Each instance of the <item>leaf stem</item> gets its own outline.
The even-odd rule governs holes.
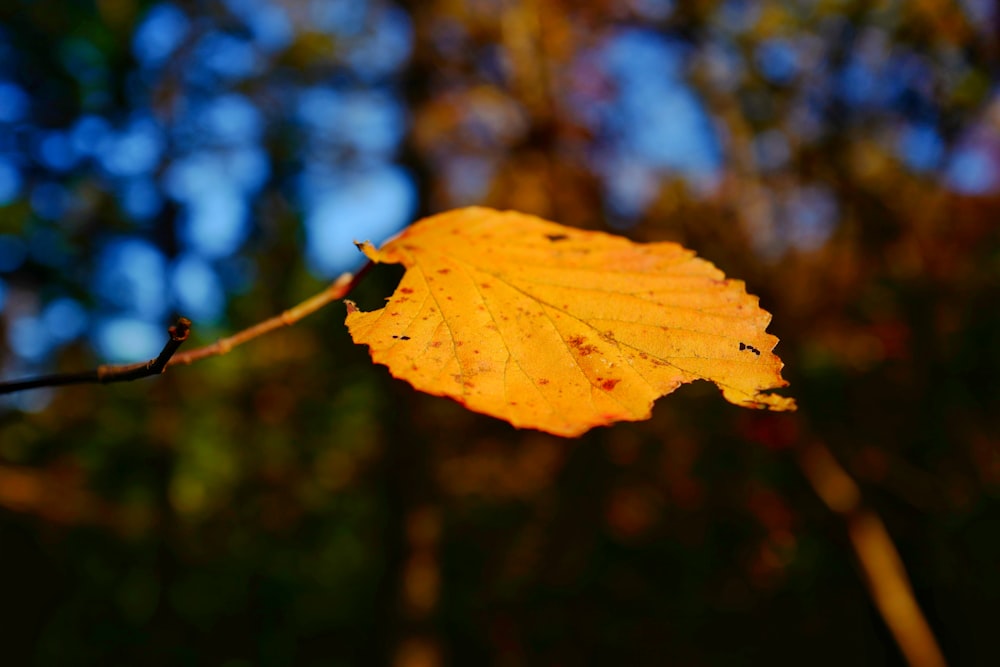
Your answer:
[[[344,273],[320,293],[308,298],[295,306],[279,314],[225,338],[220,339],[208,345],[174,356],[170,361],[169,366],[188,365],[208,357],[224,355],[236,347],[267,333],[283,327],[290,326],[332,302],[342,298],[349,294],[371,267],[373,263],[369,262],[356,274]]]

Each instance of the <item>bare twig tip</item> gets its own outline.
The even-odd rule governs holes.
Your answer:
[[[190,320],[181,316],[168,330],[171,340],[178,342],[186,341],[190,333],[192,324]]]

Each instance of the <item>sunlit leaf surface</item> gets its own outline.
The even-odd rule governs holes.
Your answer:
[[[347,324],[356,343],[369,345],[373,359],[420,390],[453,398],[470,409],[507,420],[515,426],[533,428],[564,436],[578,436],[593,427],[618,421],[648,419],[654,399],[699,378],[716,383],[728,401],[745,407],[794,410],[794,400],[765,392],[786,384],[781,375],[782,361],[771,352],[778,340],[764,331],[770,319],[739,281],[727,279],[717,268],[675,243],[637,244],[621,237],[569,228],[525,214],[474,207],[448,212],[418,222],[378,251],[368,243],[362,247],[372,261],[404,264],[408,270],[384,309],[363,313],[349,302]]]

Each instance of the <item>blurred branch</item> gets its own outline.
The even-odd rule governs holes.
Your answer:
[[[802,447],[798,459],[799,465],[816,492],[829,509],[843,517],[847,524],[848,534],[866,579],[871,596],[910,667],[946,667],[946,662],[934,636],[916,600],[902,561],[882,520],[875,512],[863,506],[860,490],[824,444],[816,442]]]
[[[505,4],[501,12],[501,40],[510,59],[510,88],[532,115],[537,123],[549,123],[552,113],[552,106],[547,58],[542,37],[541,15],[537,0],[515,0]]]
[[[168,366],[187,365],[208,357],[224,355],[234,348],[271,331],[293,324],[330,303],[347,295],[371,267],[371,262],[356,274],[345,273],[324,290],[276,316],[208,345],[180,354],[175,354],[180,346],[189,336],[191,325],[189,320],[181,318],[168,329],[170,338],[159,355],[150,361],[124,365],[101,365],[97,369],[76,373],[56,374],[9,382],[0,383],[0,394],[6,394],[37,388],[86,383],[107,383],[133,380],[164,373]]]

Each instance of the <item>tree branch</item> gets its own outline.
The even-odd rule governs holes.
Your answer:
[[[92,370],[75,373],[56,374],[16,381],[0,383],[0,395],[36,388],[85,383],[108,383],[133,380],[163,373],[168,363],[182,343],[187,340],[190,333],[191,322],[185,318],[180,318],[168,329],[169,339],[157,357],[148,361],[133,364],[117,365],[106,364]]]
[[[103,365],[93,370],[74,373],[56,374],[9,382],[0,382],[0,394],[7,394],[35,388],[87,383],[106,383],[133,380],[163,373],[168,366],[187,365],[208,357],[223,355],[240,345],[279,328],[292,325],[330,303],[347,295],[373,265],[369,262],[356,274],[345,273],[321,292],[276,316],[208,345],[176,355],[179,346],[189,337],[191,326],[190,320],[181,317],[168,331],[171,337],[157,358],[145,362],[123,365]]]

